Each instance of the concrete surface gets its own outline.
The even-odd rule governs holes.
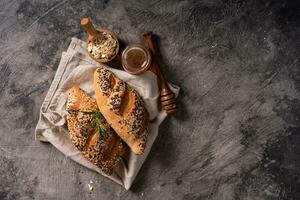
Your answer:
[[[0,86],[0,199],[110,199],[182,199],[186,200],[199,199],[300,199],[300,130],[299,126],[300,108],[300,79],[299,56],[300,48],[299,1],[268,1],[264,0],[236,1],[207,0],[189,1],[129,1],[31,0],[0,0],[0,51],[1,55]],[[79,25],[80,17],[89,16],[98,26],[107,27],[115,31],[125,42],[140,42],[140,33],[150,29],[159,36],[158,40],[161,53],[161,62],[168,80],[183,87],[178,104],[180,109],[176,115],[167,119],[162,125],[159,136],[131,191],[127,191],[109,180],[76,164],[64,156],[50,145],[34,141],[34,129],[38,119],[39,109],[54,76],[62,51],[66,49],[72,36],[85,39],[85,30]],[[94,191],[90,192],[88,188],[89,180],[93,181]]]

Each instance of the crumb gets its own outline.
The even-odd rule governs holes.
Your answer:
[[[93,191],[93,187],[89,184],[88,183],[89,190],[92,191]]]

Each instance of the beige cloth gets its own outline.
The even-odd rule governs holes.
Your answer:
[[[154,141],[157,136],[160,123],[164,120],[167,115],[164,111],[160,110],[157,103],[159,97],[159,93],[156,76],[150,72],[138,76],[129,74],[120,70],[109,68],[113,73],[133,87],[141,96],[145,102],[150,116],[149,134],[144,155],[136,155],[130,152],[124,157],[111,176],[106,175],[96,166],[83,157],[77,149],[73,145],[69,137],[65,123],[66,109],[65,109],[68,92],[71,87],[76,84],[93,97],[95,97],[93,89],[92,76],[94,70],[98,66],[107,67],[106,65],[96,62],[89,57],[86,51],[86,43],[73,37],[67,52],[62,52],[62,57],[55,76],[47,95],[41,107],[40,116],[35,132],[36,139],[45,142],[49,142],[65,155],[78,163],[103,175],[122,185],[128,190],[131,186],[137,174],[149,152]],[[178,95],[179,90],[178,86],[170,85],[171,89]]]

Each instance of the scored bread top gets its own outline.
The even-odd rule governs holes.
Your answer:
[[[128,145],[134,153],[138,154],[142,154],[144,151],[148,132],[147,129],[149,122],[148,112],[142,99],[134,89],[130,87],[127,83],[123,81],[116,76],[110,71],[106,69],[102,68],[97,68],[94,73],[94,87],[96,98],[97,103],[100,110],[109,124],[116,132]]]
[[[104,118],[100,120],[96,119],[99,124],[101,128],[105,129],[106,137],[98,132],[93,126],[95,122],[95,116],[91,113],[97,111],[98,107],[96,101],[92,98],[86,93],[77,86],[73,86],[70,91],[67,101],[67,118],[69,134],[72,141],[75,146],[83,155],[83,156],[96,165],[105,173],[109,175],[112,174],[114,168],[117,164],[126,150],[126,146],[112,128],[110,128],[108,124]]]

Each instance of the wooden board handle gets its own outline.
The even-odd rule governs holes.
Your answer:
[[[96,36],[97,32],[97,31],[93,25],[90,21],[88,17],[84,17],[81,21],[81,25],[85,27],[87,32],[88,32],[89,35],[93,37]]]

